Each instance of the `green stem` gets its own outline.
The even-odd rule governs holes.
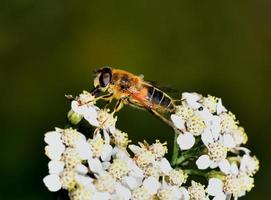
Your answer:
[[[182,153],[180,157],[178,158],[177,159],[175,163],[175,165],[179,165],[183,163],[185,161],[190,158],[196,157],[197,156],[199,151],[201,151],[202,147],[202,145],[197,147],[196,147],[186,151],[187,152]]]
[[[176,130],[174,130],[175,134],[174,132],[174,138],[173,151],[171,163],[173,167],[174,165],[175,167],[178,157],[179,150],[177,142],[177,137],[178,135]]]
[[[185,169],[187,170],[182,170],[189,175],[194,175],[201,176],[207,178],[208,177],[208,173],[206,172],[194,169]]]
[[[182,157],[177,158],[176,163],[175,161],[175,165],[179,165],[189,158],[196,156],[194,154],[194,152],[186,152],[188,153],[184,153],[180,156]]]

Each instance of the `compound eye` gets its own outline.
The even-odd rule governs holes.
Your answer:
[[[111,74],[109,73],[102,73],[100,76],[99,80],[100,84],[101,87],[105,87],[110,83],[111,79]]]

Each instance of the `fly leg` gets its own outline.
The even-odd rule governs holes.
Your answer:
[[[102,99],[109,102],[110,103],[112,99],[113,93],[108,93],[110,94],[105,94],[94,98],[94,99],[87,101],[83,103],[79,101],[78,101],[80,105],[84,105],[89,103],[98,101],[98,100]],[[66,98],[70,100],[78,100],[78,98],[76,97],[74,97],[70,95],[65,95]]]
[[[85,102],[83,103],[85,104],[92,103],[90,102],[95,102],[101,99],[103,99],[103,100],[111,102],[111,101],[113,94],[114,93],[108,93],[110,94],[105,94],[97,97],[92,100]]]
[[[114,109],[113,113],[117,112],[123,107],[124,103],[123,101],[125,100],[122,98],[118,100],[114,108]]]
[[[172,122],[168,119],[156,111],[157,110],[150,109],[149,111],[164,122],[165,123],[174,129],[174,126]]]

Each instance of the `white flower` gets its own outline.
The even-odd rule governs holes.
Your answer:
[[[185,100],[189,106],[193,108],[193,109],[197,109],[202,106],[201,105],[198,101],[202,98],[202,96],[196,93],[188,93],[184,92],[186,93],[182,93],[182,100]]]
[[[188,189],[190,197],[191,200],[204,200],[209,199],[206,196],[206,192],[204,188],[204,185],[201,184],[197,182],[193,181],[192,180],[191,185]]]
[[[60,160],[61,156],[64,152],[65,150],[65,146],[62,144],[58,144],[60,145],[47,145],[45,148],[45,154],[52,160]]]
[[[49,191],[54,192],[55,192],[61,189],[61,182],[59,176],[56,174],[49,174],[51,175],[46,175],[48,176],[44,177],[43,181],[46,186],[47,187]]]
[[[59,175],[64,169],[64,165],[66,164],[62,161],[55,160],[51,160],[48,164],[49,172],[50,174],[54,174]]]
[[[163,184],[161,188],[159,190],[157,194],[157,197],[158,195],[159,199],[168,200],[190,200],[189,193],[186,188],[182,187],[172,186],[167,184]]]
[[[47,132],[45,135],[44,140],[48,145],[58,145],[62,144],[61,135],[62,134],[56,131],[49,131],[51,132]]]
[[[44,141],[48,144],[45,148],[45,154],[52,160],[60,160],[61,156],[64,152],[65,150],[65,146],[62,142],[61,138],[61,134],[59,132],[55,131],[50,131],[52,132],[48,132],[45,134]]]
[[[247,174],[252,175],[253,175],[258,171],[259,167],[259,163],[258,159],[254,156],[255,157],[251,157],[249,154],[245,154],[241,159],[240,166],[240,170],[247,173]]]
[[[100,160],[97,158],[91,158],[89,159],[88,160],[88,164],[90,169],[93,173],[102,174],[104,173],[104,169],[102,164]]]
[[[150,177],[146,178],[143,182],[143,186],[150,192],[150,194],[154,195],[153,194],[157,193],[157,190],[160,188],[161,184],[156,178],[152,177]]]
[[[161,172],[166,175],[169,175],[170,171],[171,173],[172,168],[169,162],[166,158],[163,158],[159,163]]]
[[[171,117],[171,119],[175,127],[180,130],[185,130],[185,121],[179,116],[175,114],[172,114]]]
[[[225,163],[228,163],[227,159],[226,161],[227,153],[227,149],[220,141],[216,141],[216,142],[211,143],[207,146],[208,152],[208,154],[201,155],[197,160],[196,163],[199,169],[207,169],[208,167],[215,168],[216,168],[218,165],[220,169],[223,168],[225,168]]]
[[[129,200],[131,197],[131,191],[127,188],[119,183],[117,183],[115,187],[115,194],[112,195],[112,199],[115,200],[120,200],[118,199],[125,200]]]
[[[187,133],[182,134],[184,133],[180,133],[177,139],[177,142],[181,150],[186,150],[192,148],[195,143],[195,138],[191,133],[185,132]]]
[[[241,197],[253,188],[254,184],[253,176],[259,168],[259,162],[256,157],[251,157],[247,148],[239,146],[246,143],[247,137],[243,128],[238,126],[238,122],[233,114],[227,111],[223,105],[221,99],[212,96],[204,97],[196,93],[183,93],[181,105],[177,105],[174,113],[170,117],[178,134],[176,142],[181,150],[188,150],[187,155],[197,156],[198,151],[190,150],[196,143],[201,146],[198,135],[206,147],[198,146],[201,154],[196,161],[197,167],[201,170],[219,167],[220,171],[213,170],[208,173],[208,182],[207,186],[191,179],[191,186],[184,188],[188,175],[180,168],[183,164],[189,169],[191,159],[189,159],[174,169],[164,156],[167,152],[166,144],[157,140],[151,145],[145,141],[136,145],[128,145],[130,141],[127,134],[115,128],[117,117],[107,109],[101,109],[95,106],[96,98],[86,91],[77,98],[71,104],[72,109],[70,112],[80,120],[84,117],[92,126],[97,127],[92,135],[86,131],[87,137],[74,129],[56,129],[45,134],[44,140],[46,144],[45,154],[51,159],[48,164],[49,174],[43,180],[46,187],[53,192],[63,189],[67,190],[71,200],[87,200],[91,199],[112,200],[148,200],[152,199],[175,200],[206,200],[210,198],[216,200],[225,200],[231,195],[235,198]],[[127,145],[132,152],[127,149]],[[229,151],[230,157],[227,157]]]
[[[214,196],[214,199],[217,200],[225,200],[226,198],[226,196],[223,190],[223,183],[220,179],[216,178],[210,178],[208,184],[208,185],[206,190],[209,195]]]

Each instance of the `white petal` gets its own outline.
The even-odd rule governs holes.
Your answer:
[[[92,194],[92,199],[103,200],[109,200],[110,198],[110,194],[106,192],[95,192],[93,196]]]
[[[211,161],[208,155],[202,155],[197,159],[196,164],[199,169],[206,169],[210,166],[211,162]]]
[[[124,183],[127,184],[128,187],[133,190],[135,188],[139,186],[140,184],[141,186],[141,181],[138,181],[140,180],[136,178],[131,176],[126,176],[128,177],[124,177],[123,180]]]
[[[224,134],[223,137],[223,143],[225,147],[232,148],[236,146],[234,139],[230,134]]]
[[[133,177],[143,178],[144,176],[144,171],[141,169],[135,164],[133,164],[132,168],[131,166],[132,171],[130,171],[130,175],[135,176]]]
[[[183,119],[179,116],[175,114],[172,114],[171,117],[171,119],[175,127],[180,130],[184,130],[185,128],[185,123]]]
[[[222,101],[220,98],[217,104],[217,113],[219,116],[222,112],[226,112],[228,110],[222,105]]]
[[[237,175],[238,175],[239,171],[237,166],[236,163],[232,163],[230,167],[230,170],[232,174]]]
[[[83,117],[93,126],[98,127],[99,125],[99,121],[97,120],[97,116],[93,115],[87,115]]]
[[[213,161],[211,161],[210,168],[213,169],[218,167],[218,163]]]
[[[99,125],[99,123],[97,119],[98,113],[96,108],[92,107],[88,107],[87,110],[83,111],[85,112],[84,114],[84,118],[92,125],[98,127]]]
[[[109,132],[112,134],[116,131],[116,127],[114,126],[110,126],[109,128]]]
[[[214,140],[212,134],[210,130],[206,129],[201,135],[201,138],[203,142],[205,145],[206,146],[210,145],[209,144],[214,142]]]
[[[163,158],[160,163],[160,168],[161,172],[162,172],[167,175],[169,174],[172,169],[172,168],[169,162],[166,158]]]
[[[54,174],[59,175],[64,169],[64,164],[65,166],[64,162],[56,160],[53,160],[48,163],[49,172],[50,174]]]
[[[46,175],[48,176],[44,177],[43,181],[46,186],[49,190],[50,191],[55,192],[61,189],[61,184],[59,176],[55,174],[50,174],[52,175]]]
[[[148,189],[148,191],[152,194],[154,194],[158,192],[156,191],[160,188],[161,184],[156,178],[152,177],[149,177],[143,181],[143,186]]]
[[[143,151],[142,150],[139,146],[131,144],[131,145],[128,146],[131,151],[135,154],[139,154]]]
[[[188,191],[185,187],[181,187],[180,190],[182,192],[182,196],[181,200],[189,200],[190,198],[189,192]]]
[[[117,184],[115,188],[116,189],[116,193],[119,197],[123,197],[120,199],[129,200],[131,196],[131,191],[127,188],[121,185],[122,184]]]
[[[201,96],[199,94],[195,93],[190,93],[184,92],[186,93],[182,93],[182,99],[185,99],[188,105],[192,107],[194,109],[196,109],[200,107],[202,105],[197,102],[197,101],[201,99]]]
[[[207,189],[207,193],[212,196],[216,196],[222,193],[223,193],[223,182],[219,179],[215,178],[211,178],[210,180],[209,178],[209,181]]]
[[[211,121],[213,116],[209,110],[205,107],[200,111],[198,111],[196,112],[200,115],[198,116],[201,116],[206,124],[207,124]]]
[[[86,114],[84,113],[86,112],[84,112],[86,108],[86,105],[83,105],[79,106],[79,103],[75,100],[71,102],[71,109],[76,113],[80,115]]]
[[[179,134],[178,139],[177,137],[177,142],[181,150],[186,150],[191,148],[191,146],[192,148],[195,142],[195,139],[193,135],[190,133],[185,133],[183,134]]]
[[[49,145],[57,145],[62,144],[61,135],[59,132],[55,131],[52,131],[48,132],[45,134],[44,141]]]
[[[76,147],[78,153],[82,160],[86,160],[92,157],[92,152],[90,144],[86,141],[79,141],[81,142],[77,142]]]
[[[112,149],[113,149],[111,145],[104,145],[104,149],[101,155],[101,159],[104,161],[109,161],[111,158],[112,153]]]
[[[99,159],[95,158],[95,159],[90,158],[92,159],[88,159],[88,163],[89,167],[92,172],[101,174],[104,170],[103,169],[102,164]]]
[[[103,130],[104,140],[105,140],[105,144],[110,144],[110,137],[107,131],[105,130]]]
[[[59,144],[57,145],[47,145],[45,148],[45,154],[52,160],[60,160],[62,153],[64,153],[65,149],[65,146],[63,144]]]
[[[221,161],[220,160],[219,164],[218,164],[220,169],[223,173],[228,174],[230,172],[230,168],[231,168],[230,164],[228,160],[225,159]]]
[[[110,162],[104,161],[106,162],[102,162],[102,166],[104,170],[110,169],[109,168],[111,164]]]
[[[78,164],[77,166],[76,164],[75,171],[81,174],[87,174],[88,170],[88,169],[85,165],[81,164]]]
[[[210,125],[211,131],[215,140],[217,139],[221,130],[221,120],[219,116],[212,116],[212,118],[210,122]]]
[[[76,174],[75,178],[77,183],[81,186],[84,186],[86,188],[90,188],[92,184],[93,181],[92,178],[91,178],[88,176],[84,175]]]
[[[214,200],[226,200],[226,195],[223,193],[221,193],[219,194],[212,199]]]
[[[241,160],[240,165],[240,170],[244,172],[249,172],[253,171],[257,168],[257,164],[253,158],[249,155],[248,154],[244,154]]]

